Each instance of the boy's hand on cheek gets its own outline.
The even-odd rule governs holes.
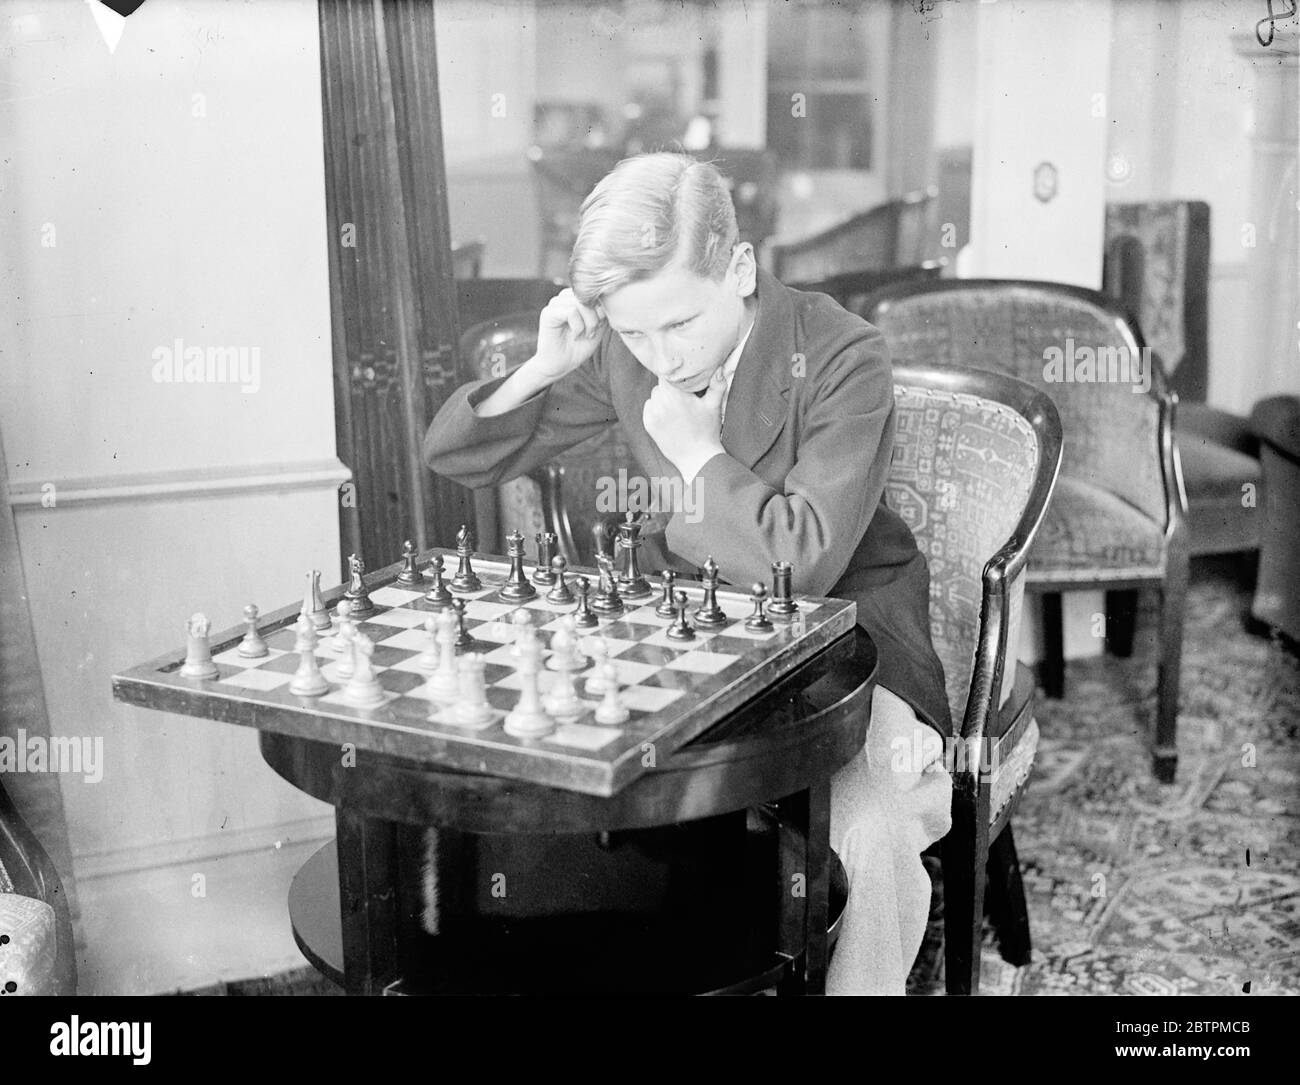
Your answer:
[[[726,386],[724,375],[720,366],[712,375],[705,395],[701,397],[680,390],[662,379],[653,390],[643,409],[643,425],[665,456],[689,483],[711,457],[724,451],[721,441],[721,406]]]

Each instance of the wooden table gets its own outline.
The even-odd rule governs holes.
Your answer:
[[[790,993],[825,991],[828,903],[836,865],[829,843],[829,780],[864,746],[877,654],[867,633],[856,627],[614,796],[602,797],[515,780],[433,767],[390,755],[358,751],[354,767],[342,765],[337,745],[263,730],[260,737],[264,760],[294,786],[337,807],[336,852],[324,848],[301,872],[290,897],[296,937],[308,958],[355,994],[474,991],[736,993],[775,985]],[[437,827],[439,934],[431,937],[421,924],[427,827]],[[320,895],[337,876],[338,904]],[[493,914],[514,892],[509,914]],[[581,897],[586,909],[565,910],[568,902]],[[641,908],[621,904],[640,895]]]

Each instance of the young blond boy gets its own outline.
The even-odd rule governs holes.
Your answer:
[[[942,766],[940,737],[952,734],[942,669],[929,638],[929,571],[908,528],[882,500],[894,437],[893,382],[882,334],[823,295],[789,289],[757,266],[752,246],[738,241],[734,208],[722,177],[712,165],[663,152],[623,160],[585,200],[569,268],[571,282],[541,312],[536,354],[507,377],[465,384],[441,409],[425,437],[424,458],[433,471],[471,487],[489,486],[524,473],[618,421],[646,477],[691,488],[693,516],[676,509],[664,522],[660,551],[677,568],[693,572],[710,554],[733,585],[767,582],[774,559],[793,562],[795,592],[856,600],[859,620],[879,648],[878,678],[866,748],[832,780],[832,843],[850,874],[850,896],[828,977],[828,993],[901,993],[924,932],[931,892],[919,853],[948,830],[952,780]],[[920,765],[896,751],[928,750]]]

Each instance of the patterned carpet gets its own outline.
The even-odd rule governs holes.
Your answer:
[[[1145,598],[1132,659],[1105,657],[1070,663],[1064,701],[1040,700],[1041,743],[1032,783],[1013,823],[1030,912],[1035,959],[1023,969],[1003,963],[987,930],[981,984],[984,994],[1300,994],[1300,663],[1280,645],[1245,633],[1242,622],[1250,598],[1231,563],[1195,563],[1185,633],[1177,783],[1166,788],[1153,781],[1141,734],[1154,704],[1154,612]],[[928,934],[909,982],[909,994],[943,994],[942,886],[937,878]],[[337,994],[335,986],[306,967],[285,975],[207,988],[201,994]]]
[[[1020,970],[1003,963],[988,936],[981,971],[981,992],[1013,994],[1300,994],[1300,694],[1300,663],[1279,644],[1246,634],[1241,621],[1250,600],[1230,564],[1219,562],[1194,564],[1184,643],[1177,783],[1166,788],[1154,782],[1140,735],[1154,705],[1154,614],[1147,599],[1132,659],[1097,658],[1069,664],[1066,700],[1038,702],[1042,737],[1031,785],[1013,823],[1024,876],[1034,947],[1034,962]],[[914,994],[942,993],[941,885],[937,885],[929,933],[908,987]]]

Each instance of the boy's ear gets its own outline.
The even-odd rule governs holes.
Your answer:
[[[757,263],[752,244],[747,242],[743,242],[738,244],[732,258],[732,268],[736,276],[739,297],[747,297],[754,293],[756,286],[756,279]]]

